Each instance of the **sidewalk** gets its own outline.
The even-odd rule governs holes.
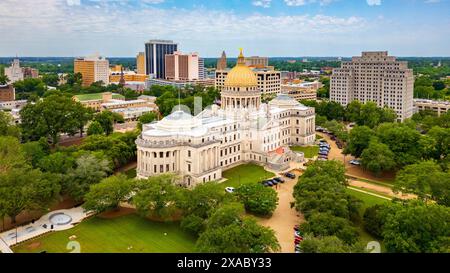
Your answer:
[[[90,214],[84,211],[82,207],[78,207],[70,209],[53,211],[43,216],[32,224],[21,226],[16,227],[18,228],[11,229],[0,234],[0,250],[3,253],[12,253],[10,247],[16,244],[33,238],[49,232],[69,229],[73,227],[84,219],[90,215]],[[51,222],[51,216],[56,219],[59,215],[66,218],[62,220],[67,220],[71,222],[56,224],[54,218]],[[53,229],[50,228],[53,224]]]

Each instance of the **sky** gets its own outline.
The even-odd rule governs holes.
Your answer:
[[[144,43],[151,39],[167,39],[177,41],[182,52],[197,52],[204,57],[218,57],[224,49],[229,56],[236,56],[240,48],[244,48],[245,55],[276,56],[359,56],[361,51],[384,50],[395,56],[450,56],[450,0],[172,0],[0,0],[0,56],[83,56],[97,53],[109,57],[131,57],[144,50]]]

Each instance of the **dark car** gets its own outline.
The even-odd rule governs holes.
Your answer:
[[[273,182],[271,181],[267,181],[264,183],[268,186],[274,186]]]
[[[282,178],[278,177],[271,179],[280,183],[284,183],[285,182]]]
[[[294,179],[296,176],[294,174],[290,173],[286,173],[283,175],[289,178]]]

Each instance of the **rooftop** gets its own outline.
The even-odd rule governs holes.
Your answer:
[[[76,98],[80,101],[98,100],[102,100],[102,93],[93,93],[89,94],[83,94],[75,95]],[[126,98],[122,95],[114,93],[113,96],[112,94],[113,99],[124,99]]]

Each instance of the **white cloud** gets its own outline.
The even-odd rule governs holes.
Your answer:
[[[289,6],[301,6],[309,4],[318,3],[322,6],[328,5],[329,4],[338,0],[284,0],[285,4]]]
[[[0,0],[0,56],[12,56],[17,53],[21,56],[82,56],[97,52],[109,56],[132,56],[143,50],[144,42],[153,38],[172,39],[180,43],[181,51],[197,51],[204,56],[217,56],[224,49],[232,49],[230,56],[237,52],[237,48],[244,47],[249,54],[304,56],[308,54],[322,55],[327,54],[333,55],[356,54],[374,45],[382,49],[391,49],[387,46],[393,40],[406,50],[432,50],[437,54],[449,55],[445,40],[450,34],[445,28],[439,35],[428,29],[417,31],[422,37],[416,41],[403,42],[410,32],[411,25],[405,29],[395,26],[380,26],[379,20],[373,21],[356,16],[336,16],[299,14],[291,15],[274,15],[252,14],[245,16],[232,11],[220,11],[202,8],[186,9],[163,9],[153,5],[142,5],[137,8],[129,0],[118,0],[112,1],[98,0],[94,3],[98,8],[86,4],[85,0],[81,1],[81,5],[77,5],[77,0],[71,0],[71,5],[65,0],[43,0],[23,1],[19,6],[16,0]]]
[[[377,6],[381,5],[381,0],[366,0],[368,5],[371,6]]]
[[[81,0],[66,0],[67,4],[67,5],[72,6],[79,6],[81,4]]]
[[[285,0],[283,1],[287,4],[285,5],[292,6],[302,6],[306,4],[308,2],[305,0]]]
[[[255,6],[266,8],[269,8],[271,4],[271,1],[273,0],[256,0],[251,3]]]

